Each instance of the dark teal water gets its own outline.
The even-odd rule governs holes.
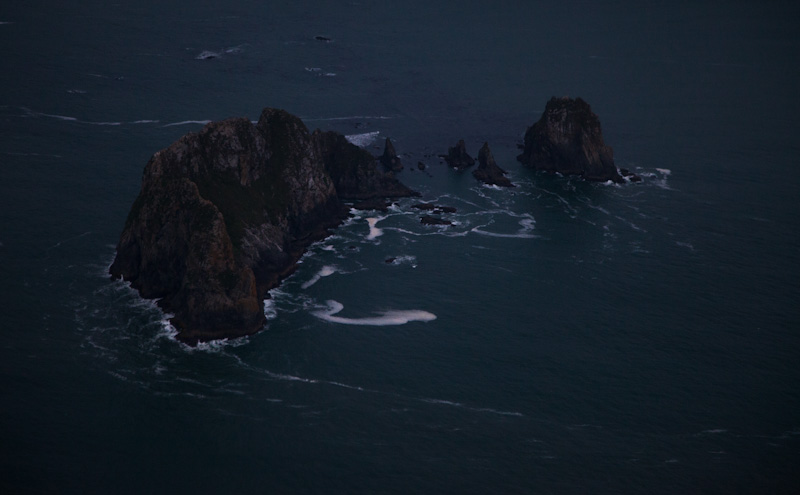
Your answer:
[[[660,3],[384,2],[366,0],[333,6],[320,2],[124,2],[27,2],[0,6],[0,371],[0,485],[5,493],[796,493],[800,490],[800,283],[798,199],[800,8],[790,2]],[[449,229],[423,227],[407,200],[384,215],[358,214],[332,237],[312,247],[297,272],[273,293],[267,329],[251,338],[190,348],[175,343],[157,308],[105,274],[148,156],[206,121],[241,115],[256,118],[264,106],[285,108],[315,127],[356,135],[372,152],[389,135],[408,167],[399,177],[432,201],[459,208]],[[517,144],[552,95],[583,96],[599,116],[619,166],[637,171],[645,182],[620,187],[536,174],[516,164]],[[447,170],[435,157],[462,137],[474,155],[485,140],[518,187],[509,191],[482,187],[469,175]],[[430,175],[409,169],[424,160]]]

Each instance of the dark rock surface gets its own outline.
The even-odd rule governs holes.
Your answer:
[[[619,171],[621,176],[625,179],[631,182],[642,182],[643,179],[638,174],[631,172],[625,168],[621,168]]]
[[[344,199],[361,200],[390,197],[396,198],[400,197],[419,196],[419,194],[413,191],[401,183],[390,174],[381,171],[376,165],[375,158],[368,152],[348,142],[344,136],[333,131],[325,132],[317,130],[312,136],[317,147],[317,153],[322,158],[325,168],[334,182],[334,186],[340,198]]]
[[[420,217],[420,223],[424,225],[443,225],[448,226],[452,225],[452,222],[436,217],[428,215],[424,216]]]
[[[387,136],[385,143],[384,151],[379,161],[382,163],[386,170],[395,172],[403,170],[403,166],[401,160],[397,155],[394,147],[390,139]]]
[[[483,147],[479,150],[479,165],[477,169],[472,172],[473,176],[477,179],[489,185],[497,185],[503,187],[515,187],[505,175],[507,172],[498,166],[489,148],[488,143],[484,143]]]
[[[353,209],[364,211],[376,211],[387,212],[392,203],[388,202],[382,198],[376,198],[357,202],[352,205]]]
[[[612,148],[604,144],[600,122],[587,103],[581,99],[559,98],[554,97],[547,103],[546,108],[540,120],[527,129],[524,139],[524,151],[517,158],[521,163],[539,170],[568,175],[577,175],[591,181],[613,181],[618,183],[623,181],[614,164]]]
[[[457,212],[457,208],[453,207],[438,205],[431,203],[420,203],[410,206],[413,208],[425,211],[430,211],[435,214],[444,213],[453,213]]]
[[[440,155],[450,167],[457,169],[463,169],[474,165],[475,161],[466,151],[464,140],[459,140],[456,146],[448,148],[448,155]]]
[[[420,203],[410,206],[413,208],[425,211],[431,211],[435,209],[436,209],[436,205],[432,203]]]
[[[426,164],[423,162],[419,161],[417,164],[417,168],[421,171],[424,171],[426,168]]]
[[[298,118],[277,109],[264,109],[256,126],[243,117],[210,123],[199,132],[186,135],[168,147],[154,154],[145,167],[141,190],[130,211],[109,273],[115,278],[123,278],[145,298],[159,299],[158,304],[170,314],[180,340],[189,343],[252,334],[264,325],[263,301],[269,291],[293,271],[306,246],[328,235],[328,229],[341,223],[347,212],[341,201],[410,196],[415,193],[377,168],[374,158],[336,133],[315,131],[312,135]]]

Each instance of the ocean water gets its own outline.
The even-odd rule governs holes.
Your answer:
[[[713,2],[396,2],[361,0],[346,2],[7,2],[0,6],[0,385],[0,485],[3,493],[800,493],[800,248],[798,202],[800,139],[800,40],[796,2]],[[401,200],[386,213],[357,212],[334,235],[310,248],[296,273],[271,293],[266,329],[253,337],[187,347],[177,342],[158,308],[106,274],[148,156],[207,122],[231,116],[257,117],[265,106],[283,108],[303,118],[309,127],[340,131],[377,155],[390,136],[407,167],[398,177],[435,203],[456,207],[451,228],[421,226],[412,200]],[[618,165],[641,174],[644,183],[618,186],[534,173],[516,163],[517,145],[551,96],[582,96],[598,115]],[[436,156],[463,137],[472,156],[485,141],[517,187],[508,191],[479,185],[468,173],[451,172]]]

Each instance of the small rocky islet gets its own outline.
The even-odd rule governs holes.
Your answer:
[[[350,202],[360,209],[386,209],[391,199],[420,196],[393,176],[404,167],[388,137],[380,160],[335,132],[309,131],[300,119],[282,110],[265,108],[256,124],[242,117],[209,123],[201,131],[183,136],[164,150],[156,152],[145,166],[140,193],[132,205],[117,247],[116,257],[109,270],[112,278],[125,280],[145,298],[156,299],[176,329],[178,339],[193,346],[202,341],[245,336],[259,331],[265,324],[264,303],[269,291],[294,271],[307,246],[325,237],[348,216]],[[603,143],[599,120],[582,99],[552,98],[540,120],[526,131],[523,152],[518,158],[521,163],[538,170],[578,176],[591,181],[635,182],[642,179],[626,171],[621,175],[614,165],[612,149]],[[487,184],[513,188],[485,143],[479,152],[475,178]],[[451,168],[462,170],[476,163],[468,154],[463,139],[442,156]],[[455,212],[455,208],[421,202],[412,207],[429,213],[421,217],[422,224],[448,226],[452,222],[430,215]]]

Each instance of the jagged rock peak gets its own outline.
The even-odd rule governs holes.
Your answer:
[[[385,141],[385,148],[380,160],[386,170],[395,172],[403,170],[403,166],[399,157],[398,157],[392,142],[388,136]]]
[[[568,97],[553,97],[547,104],[544,112],[539,121],[527,129],[524,140],[524,151],[516,158],[523,164],[541,170],[569,175],[578,175],[587,180],[623,182],[622,178],[615,167],[612,148],[604,144],[599,118],[592,111],[590,105],[580,98],[572,99]]]
[[[505,175],[507,172],[498,166],[491,152],[487,141],[479,151],[479,165],[477,169],[472,172],[475,178],[489,185],[495,185],[503,187],[515,187]]]
[[[440,157],[444,159],[449,166],[458,169],[463,169],[474,165],[475,161],[466,151],[465,141],[462,139],[453,147],[448,148],[448,155],[440,155]]]

